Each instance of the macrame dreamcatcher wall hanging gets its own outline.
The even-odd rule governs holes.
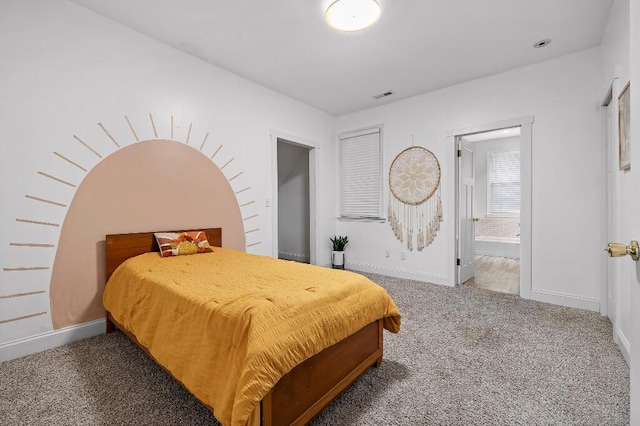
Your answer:
[[[440,185],[441,170],[438,160],[433,153],[425,148],[417,146],[412,146],[399,153],[393,161],[389,170],[389,198],[387,216],[392,229],[396,237],[412,251],[414,247],[414,235],[417,250],[421,251],[433,241],[440,227],[442,220],[442,209]]]

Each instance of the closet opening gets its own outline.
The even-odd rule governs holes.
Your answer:
[[[312,208],[311,189],[315,182],[311,175],[313,168],[311,164],[313,147],[300,144],[277,136],[276,146],[277,180],[277,187],[274,202],[277,224],[275,237],[277,250],[274,254],[280,259],[290,260],[305,263],[313,263],[312,248]]]

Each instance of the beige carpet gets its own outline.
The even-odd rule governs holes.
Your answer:
[[[380,368],[371,368],[311,422],[311,426],[427,426],[431,425],[466,426],[541,426],[545,425],[624,426],[629,425],[629,369],[612,338],[612,324],[598,313],[531,301],[512,295],[463,286],[449,287],[369,274],[372,279],[384,287],[394,299],[402,315],[402,328],[399,334],[384,332],[384,359]],[[116,332],[0,364],[0,425],[22,426],[79,425],[115,426],[134,425],[174,426],[218,425],[212,414],[120,332]]]
[[[515,259],[500,257],[477,255],[475,258],[475,276],[463,284],[478,288],[505,293],[514,294],[519,294],[520,264],[519,259]]]

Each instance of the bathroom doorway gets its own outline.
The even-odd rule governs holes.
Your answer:
[[[475,287],[505,293],[520,294],[520,244],[521,174],[520,170],[521,126],[512,127],[464,135],[459,137],[462,148],[461,155],[473,158],[473,171],[465,171],[469,166],[461,165],[462,176],[459,178],[465,187],[465,200],[458,201],[470,214],[461,215],[461,223],[466,221],[466,238],[470,240],[466,243],[467,259],[464,266],[463,284]],[[463,157],[460,164],[466,163]],[[474,179],[470,183],[469,175]]]

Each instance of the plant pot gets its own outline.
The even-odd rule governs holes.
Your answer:
[[[333,251],[332,254],[332,267],[335,269],[344,269],[345,259],[344,255],[344,251]]]

